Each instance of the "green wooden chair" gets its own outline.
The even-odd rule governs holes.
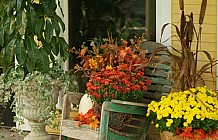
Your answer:
[[[84,94],[78,93],[67,92],[67,93],[64,97],[62,113],[61,125],[60,130],[60,140],[62,139],[67,140],[68,137],[77,139],[86,140],[137,140],[141,139],[144,140],[150,124],[150,120],[145,118],[147,108],[147,104],[139,103],[128,102],[116,100],[113,100],[110,102],[107,101],[103,103],[102,110],[101,114],[100,129],[96,130],[92,130],[86,125],[82,125],[79,127],[77,126],[77,122],[71,119],[70,116],[70,112],[71,104],[74,103],[78,104],[81,97]],[[131,117],[131,123],[125,126],[125,128],[121,131],[119,131],[109,127],[110,113],[112,113],[110,112],[135,114],[142,117]]]
[[[167,94],[171,91],[172,85],[171,81],[169,79],[171,75],[171,58],[167,52],[165,51],[157,51],[159,52],[155,53],[155,56],[158,57],[158,61],[149,66],[145,70],[145,75],[148,76],[149,80],[151,80],[151,84],[146,92],[145,91],[144,97],[147,103],[151,102],[153,100],[158,100],[164,95],[169,95]],[[141,48],[147,50],[148,57],[156,50],[161,47],[166,49],[168,48],[160,43],[154,42],[144,42],[141,44]]]

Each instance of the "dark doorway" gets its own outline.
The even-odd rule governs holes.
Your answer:
[[[1,126],[15,127],[13,126],[17,125],[13,122],[13,119],[15,115],[15,113],[13,113],[10,107],[12,102],[11,100],[9,103],[8,101],[8,104],[4,106],[0,104],[0,122],[2,123]]]

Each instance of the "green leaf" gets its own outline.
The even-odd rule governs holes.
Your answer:
[[[25,34],[26,29],[27,25],[27,17],[25,16],[27,16],[25,11],[23,9],[22,11],[18,13],[16,21],[17,25],[19,29],[19,33],[21,36]]]
[[[34,40],[33,41],[33,37],[28,37],[27,41],[27,45],[25,46],[27,46],[27,50],[28,56],[32,59],[32,63],[35,63],[36,61],[40,56],[40,54],[36,44]]]
[[[60,52],[61,58],[62,56],[64,60],[67,60],[69,55],[68,51],[68,47],[69,47],[67,43],[63,37],[59,37],[59,42],[61,47],[60,48]]]
[[[50,21],[47,19],[46,22],[45,35],[45,39],[48,44],[51,40],[53,35],[53,29]]]
[[[4,29],[3,24],[1,24],[0,29],[0,47],[3,47],[4,41]]]
[[[9,9],[11,10],[15,8],[16,6],[16,0],[11,0],[10,2]]]
[[[14,59],[13,60],[14,52],[14,48],[16,39],[15,38],[11,40],[3,51],[3,60],[4,64],[3,62],[3,67],[6,68],[12,63],[13,63]]]
[[[29,25],[32,30],[34,30],[36,22],[36,12],[34,8],[30,5],[29,4],[28,12],[30,13],[28,17],[28,19],[30,22],[30,24]]]
[[[60,17],[56,15],[55,17],[58,21],[60,24],[62,28],[63,33],[65,30],[65,25],[61,18]]]
[[[6,21],[4,27],[5,25],[5,30],[7,34],[10,34],[14,31],[15,27],[15,17],[13,16],[9,16]]]
[[[16,0],[16,11],[20,11],[22,4],[22,0]]]
[[[28,72],[32,72],[35,68],[35,63],[33,63],[32,59],[29,57],[27,57],[26,66]]]
[[[37,36],[39,39],[40,41],[42,38],[42,36],[44,28],[45,22],[44,18],[40,18],[37,22],[35,28],[35,32]]]
[[[56,36],[59,36],[60,32],[60,27],[58,23],[57,19],[53,18],[51,20],[52,22],[52,26],[53,24],[56,34]]]
[[[46,50],[42,49],[40,49],[41,57],[40,58],[39,65],[40,71],[45,72],[47,72],[49,69],[49,65],[50,63],[48,55],[46,52]]]
[[[23,40],[21,39],[22,40],[18,40],[16,43],[15,51],[16,57],[17,60],[19,65],[24,65],[26,60],[27,55],[26,54]]]
[[[55,37],[53,35],[51,42],[50,43],[52,50],[52,51],[55,55],[59,55],[58,54],[60,50],[59,49],[59,45],[58,45]]]

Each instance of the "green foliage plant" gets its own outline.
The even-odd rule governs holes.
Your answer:
[[[62,11],[60,4],[60,0],[1,0],[0,3],[0,65],[2,66],[3,72],[0,78],[0,97],[4,97],[0,99],[3,104],[7,104],[12,98],[12,94],[14,93],[12,106],[18,117],[16,116],[14,121],[20,120],[20,116],[22,116],[22,112],[21,108],[15,106],[19,101],[18,96],[24,91],[28,91],[32,90],[32,92],[27,92],[27,97],[35,96],[35,98],[40,100],[37,104],[38,108],[43,107],[44,103],[50,101],[52,97],[50,93],[56,85],[55,80],[62,81],[57,85],[64,89],[68,88],[69,82],[69,78],[66,73],[61,69],[60,62],[64,62],[68,57],[68,45],[64,38],[59,34],[63,31],[65,31],[65,25],[60,16],[57,15],[56,11],[58,7]],[[56,105],[52,104],[46,108],[45,113],[41,113],[38,117],[41,118],[47,116],[51,116],[55,114],[54,107]],[[60,61],[57,61],[57,55]],[[20,124],[23,123],[21,119]],[[17,63],[14,63],[16,59]]]

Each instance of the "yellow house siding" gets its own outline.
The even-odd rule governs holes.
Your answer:
[[[205,15],[202,32],[201,43],[199,49],[207,51],[211,54],[212,58],[216,59],[217,58],[216,54],[217,48],[217,0],[208,0],[207,3],[206,15]],[[185,14],[189,15],[192,11],[194,15],[194,21],[197,32],[199,26],[198,24],[199,16],[201,5],[202,0],[184,0],[185,6]],[[170,0],[172,1],[171,6],[171,11],[172,9],[171,16],[171,22],[177,25],[179,25],[180,20],[181,12],[179,5],[179,0]],[[216,89],[216,84],[213,79],[215,79],[209,73],[205,73],[201,76],[203,76],[206,86],[214,90]],[[209,62],[206,55],[200,52],[198,64],[198,69],[205,64]],[[181,49],[180,43],[176,37],[173,37],[171,42],[172,46],[178,49]],[[196,40],[195,38],[192,44],[192,50],[195,50],[196,44]],[[172,35],[176,35],[175,29],[172,25]],[[213,70],[214,74],[216,72],[216,68],[214,66]]]

